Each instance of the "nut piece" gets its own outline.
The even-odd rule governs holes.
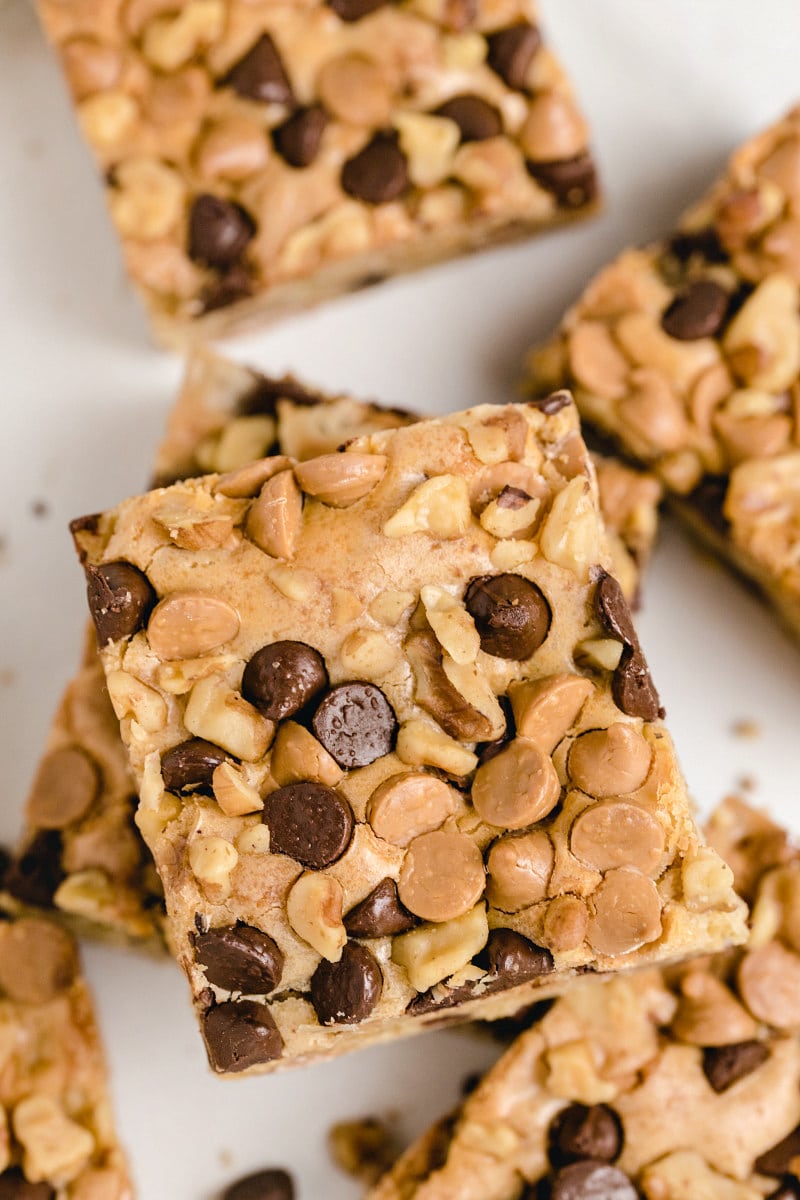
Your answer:
[[[392,947],[392,960],[406,970],[411,986],[419,992],[424,992],[437,983],[452,975],[470,961],[486,944],[489,934],[485,905],[480,903],[467,913],[443,924],[423,926],[395,938]]]
[[[584,704],[595,688],[591,681],[579,675],[560,675],[533,682],[515,682],[508,689],[518,735],[535,742],[546,754],[550,755],[575,722]]]
[[[615,344],[608,326],[603,322],[586,321],[579,323],[569,336],[569,358],[571,371],[578,383],[591,393],[603,399],[613,400],[620,399],[625,393],[629,365],[623,354]]]
[[[572,782],[587,794],[600,798],[632,793],[642,786],[649,773],[652,757],[651,748],[641,733],[633,726],[617,722],[605,729],[593,730],[583,734],[573,743],[568,756],[568,770]]]
[[[589,569],[603,553],[604,535],[601,531],[589,479],[579,473],[555,497],[541,528],[539,544],[541,552],[548,561],[571,572],[584,583],[589,581]]]
[[[112,216],[122,236],[145,241],[151,241],[166,236],[178,222],[182,214],[185,201],[185,187],[179,174],[160,160],[146,157],[132,157],[122,161],[116,168],[114,185],[109,194],[109,203]]]
[[[636,805],[619,801],[592,805],[582,811],[573,823],[570,833],[570,850],[582,863],[601,871],[626,866],[632,867],[647,875],[658,873],[665,847],[665,836],[662,827],[653,815]]]
[[[172,695],[186,695],[199,680],[216,673],[225,673],[239,661],[233,654],[224,654],[210,655],[195,659],[161,663],[156,667],[155,679],[159,688]]]
[[[450,668],[447,672],[439,646],[431,633],[421,632],[408,637],[405,646],[406,656],[414,674],[414,699],[416,704],[430,713],[450,736],[472,742],[492,740],[505,728],[505,719],[493,694],[487,685],[480,689],[478,696],[483,708],[492,707],[489,716],[477,708],[449,676],[456,667],[452,659],[447,659]],[[467,690],[475,693],[478,679],[458,682],[467,684]],[[499,718],[499,732],[493,732]]]
[[[366,679],[378,682],[385,680],[399,660],[399,651],[381,632],[365,629],[357,629],[346,637],[340,648],[340,658],[342,670],[351,677]]]
[[[227,816],[236,817],[263,810],[263,801],[257,790],[247,783],[240,770],[230,763],[222,763],[213,772],[212,785],[214,796],[221,809]]]
[[[661,933],[661,902],[655,882],[630,868],[619,868],[608,872],[591,898],[593,911],[588,924],[587,935],[590,946],[598,954],[613,956],[626,954],[659,937]]]
[[[233,531],[234,523],[233,506],[229,504],[227,511],[210,506],[205,512],[195,504],[176,500],[160,506],[152,511],[152,517],[168,534],[171,540],[182,549],[199,550],[219,548],[227,541]]]
[[[246,520],[245,531],[250,540],[271,557],[289,559],[293,556],[302,525],[302,495],[291,470],[284,470],[273,476],[264,484],[258,497],[252,504]]]
[[[215,836],[199,836],[191,843],[189,849],[189,862],[191,870],[200,882],[225,887],[229,886],[229,877],[239,858],[238,852],[234,846],[223,838]]]
[[[465,834],[438,830],[416,837],[409,846],[401,870],[398,886],[399,899],[409,911],[425,920],[437,922],[445,922],[461,916],[471,909],[482,895],[486,883],[482,855],[477,845]]]
[[[211,676],[198,682],[191,691],[184,715],[184,723],[188,731],[197,737],[204,738],[244,761],[255,762],[265,754],[273,738],[275,729],[274,723],[265,718],[237,692],[233,691],[219,676]]]
[[[762,1194],[754,1190],[750,1185],[736,1181],[710,1167],[700,1153],[693,1151],[679,1151],[665,1155],[656,1162],[646,1166],[642,1172],[641,1181],[644,1196],[657,1200],[697,1200],[702,1197],[717,1200],[759,1200]],[[780,1198],[781,1188],[775,1193]]]
[[[318,74],[316,84],[318,96],[327,110],[340,120],[352,125],[380,128],[387,124],[391,115],[391,88],[386,73],[379,63],[359,53],[347,53],[328,59]]]
[[[587,1039],[565,1042],[548,1050],[546,1054],[548,1073],[546,1082],[548,1091],[565,1099],[587,1105],[602,1104],[613,1100],[617,1094],[617,1085],[599,1076],[595,1060],[595,1051]],[[595,1195],[611,1196],[604,1189]]]
[[[680,985],[681,997],[671,1028],[673,1035],[686,1043],[705,1047],[737,1044],[755,1037],[758,1029],[752,1018],[724,983],[703,969],[691,969],[682,980]]]
[[[734,875],[729,865],[707,848],[700,847],[695,855],[684,860],[681,870],[681,878],[684,900],[689,910],[702,912],[717,908],[726,903],[734,883]]]
[[[800,1027],[800,955],[786,948],[780,942],[773,942],[747,952],[738,969],[738,982],[741,995],[750,1012],[758,1019],[780,1030],[793,1030]]]
[[[472,787],[472,802],[480,817],[489,824],[508,829],[521,829],[546,816],[556,805],[560,796],[559,780],[549,756],[536,743],[517,736],[511,744],[477,770]]]
[[[372,794],[367,809],[367,818],[377,836],[397,846],[406,847],[415,837],[437,829],[456,812],[460,797],[454,789],[435,776],[420,771],[393,775],[378,786]]]
[[[42,1094],[33,1093],[18,1103],[14,1109],[12,1119],[13,1130],[24,1151],[23,1166],[26,1179],[33,1183],[56,1179],[65,1183],[74,1179],[87,1164],[95,1148],[95,1141],[91,1132],[68,1117],[54,1097]]]
[[[176,593],[161,601],[154,610],[147,627],[147,637],[153,652],[163,661],[195,658],[216,650],[236,637],[240,627],[239,615],[229,604],[212,596],[192,593]]]
[[[158,733],[167,723],[167,704],[160,694],[126,671],[116,670],[108,673],[106,680],[107,689],[115,714],[120,721],[130,716],[148,733]]]
[[[545,899],[554,861],[554,850],[548,834],[543,830],[536,830],[519,836],[502,837],[492,845],[487,858],[488,883],[487,888],[487,897],[491,906],[507,912],[515,912]]]
[[[335,878],[311,870],[301,875],[290,889],[286,903],[289,923],[294,931],[324,958],[331,962],[338,962],[341,958],[347,935],[342,919],[343,901],[343,888]]]
[[[407,500],[384,525],[383,534],[387,537],[399,537],[421,532],[445,539],[460,537],[466,532],[470,525],[472,517],[467,483],[462,477],[445,474],[430,478],[416,487]]]
[[[383,478],[388,460],[384,455],[349,452],[322,455],[295,466],[294,474],[302,490],[321,502],[337,508],[346,508],[369,494]]]
[[[463,605],[454,595],[442,588],[430,585],[421,587],[420,595],[427,619],[439,643],[455,662],[461,665],[473,663],[477,657],[480,646],[480,639],[474,620]]]
[[[403,723],[398,732],[396,747],[397,756],[406,764],[436,767],[457,778],[465,776],[476,768],[478,761],[477,756],[458,742],[433,726],[424,721],[414,719]]]
[[[292,721],[280,723],[270,759],[270,772],[279,786],[304,780],[312,780],[333,787],[340,781],[344,773],[342,769],[317,739],[305,728]]]
[[[549,904],[545,914],[542,939],[545,946],[554,952],[566,952],[577,949],[583,942],[587,934],[589,916],[585,902],[575,895],[563,895],[554,898]]]
[[[393,123],[399,134],[399,144],[408,162],[409,177],[415,186],[423,188],[433,188],[450,174],[454,157],[460,141],[460,131],[456,123],[446,118],[426,113],[404,112],[393,116]]]
[[[800,371],[800,318],[797,305],[797,286],[790,276],[776,273],[762,281],[728,326],[723,339],[723,348],[735,375],[750,387],[779,392],[790,387]]]
[[[142,48],[144,56],[148,62],[163,72],[172,72],[190,60],[202,47],[210,45],[220,37],[225,23],[225,7],[221,0],[190,0],[181,7],[177,15],[156,17],[144,27]]]

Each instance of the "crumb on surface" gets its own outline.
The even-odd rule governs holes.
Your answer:
[[[392,1166],[399,1156],[401,1148],[397,1134],[387,1121],[372,1117],[340,1122],[332,1126],[328,1135],[329,1150],[335,1164],[347,1174],[368,1184],[375,1182]]]
[[[735,737],[743,739],[753,739],[759,737],[763,731],[760,722],[752,718],[740,718],[733,721],[731,725],[731,732]]]

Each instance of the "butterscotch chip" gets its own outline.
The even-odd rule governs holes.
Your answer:
[[[592,694],[593,686],[590,680],[578,675],[553,676],[536,683],[516,683],[508,690],[518,735],[536,742],[544,752],[550,754],[572,726],[588,697]]]
[[[625,954],[658,937],[662,928],[661,917],[662,905],[654,882],[635,870],[624,867],[608,871],[591,900],[591,913],[587,929],[589,942],[598,953],[615,955]]]
[[[650,813],[639,806],[620,802],[609,802],[588,807],[577,817],[570,830],[570,849],[575,856],[588,865],[603,871],[624,866],[631,866],[645,874],[653,874],[661,864],[665,846],[665,836],[662,827]]]
[[[399,878],[398,891],[401,902],[409,911],[426,920],[441,922],[461,916],[474,906],[482,894],[485,886],[485,873],[481,854],[474,842],[464,834],[435,831],[417,836],[408,847]]]
[[[740,965],[738,979],[740,991],[747,1007],[756,1018],[780,1029],[797,1029],[800,1025],[800,955],[776,942],[748,951]]]
[[[550,901],[544,916],[543,931],[543,939],[546,945],[554,951],[573,951],[582,944],[587,934],[589,915],[585,902],[576,896],[566,895],[556,897]]]
[[[477,770],[473,784],[472,797],[474,806],[479,815],[490,824],[507,829],[521,829],[546,816],[558,802],[561,787],[549,756],[534,742],[518,737],[506,748]]]
[[[100,773],[96,764],[82,748],[76,746],[61,748],[50,753],[40,764],[28,801],[29,819],[43,829],[59,829],[69,825],[83,817],[96,799],[101,785]]]
[[[535,830],[529,833],[501,838],[492,845],[487,858],[488,885],[487,894],[492,905],[504,911],[512,912],[538,902],[545,898],[554,860],[554,848],[549,836],[544,830]]]
[[[594,730],[581,735],[569,750],[568,767],[572,782],[587,793],[601,797],[628,794],[637,790],[645,781],[650,769],[652,754],[650,747],[635,727],[615,722],[605,730]]]
[[[415,837],[438,828],[454,813],[458,804],[458,794],[441,780],[430,774],[410,772],[391,777],[379,786],[371,796],[368,811],[368,820],[377,835],[398,846],[407,846]]]
[[[0,926],[0,988],[11,1000],[28,1004],[44,1003],[69,988],[75,978],[78,968],[75,946],[70,936],[51,923],[34,918],[24,918],[17,922]]]

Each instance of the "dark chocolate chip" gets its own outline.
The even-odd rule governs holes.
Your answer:
[[[792,1160],[800,1156],[800,1125],[770,1149],[757,1158],[754,1165],[756,1171],[767,1176],[778,1177],[785,1175],[792,1174]]]
[[[162,780],[167,791],[177,793],[196,791],[208,795],[212,794],[213,773],[219,765],[229,760],[229,756],[219,747],[204,739],[193,738],[180,743],[164,753],[161,762]]]
[[[384,6],[389,0],[328,0],[330,6],[343,21],[350,22],[358,20]]]
[[[318,707],[312,722],[315,735],[340,766],[348,770],[364,766],[391,752],[394,746],[397,728],[395,713],[383,692],[373,684],[357,681],[341,684],[331,689]]]
[[[702,230],[689,233],[678,233],[671,238],[668,248],[669,252],[682,263],[688,262],[692,257],[696,256],[710,263],[720,263],[727,262],[729,257],[720,240],[718,233],[712,225]]]
[[[580,208],[592,202],[598,196],[598,184],[596,170],[593,159],[585,153],[571,159],[551,162],[534,162],[530,160],[526,161],[527,170],[540,186],[555,196],[559,206],[566,208]]]
[[[294,1200],[295,1190],[292,1178],[284,1169],[272,1168],[253,1173],[233,1183],[224,1192],[220,1200]]]
[[[97,566],[85,565],[88,605],[96,629],[98,645],[103,648],[108,642],[132,636],[144,623],[156,600],[155,592],[145,574],[129,562],[117,561]]]
[[[189,257],[200,264],[219,269],[226,269],[238,263],[256,232],[255,223],[248,213],[240,206],[215,195],[205,193],[197,196],[193,201],[189,215],[188,248]]]
[[[195,959],[205,970],[207,981],[228,991],[251,995],[267,994],[277,987],[282,976],[284,956],[272,937],[260,930],[244,923],[233,926],[215,928],[194,936]]]
[[[303,781],[286,785],[269,794],[265,801],[262,819],[270,830],[270,852],[288,855],[308,868],[322,869],[337,861],[346,851],[352,838],[354,825],[353,813],[347,801],[330,787],[317,782]]]
[[[244,98],[265,103],[290,104],[293,100],[292,89],[281,58],[273,40],[268,34],[264,33],[251,48],[231,69],[222,81],[224,86],[229,86]]]
[[[391,201],[399,197],[409,185],[409,178],[407,160],[399,146],[397,134],[390,132],[378,132],[360,152],[345,162],[341,175],[341,183],[344,191],[355,198],[370,204],[377,205]]]
[[[491,932],[486,946],[477,960],[480,966],[486,965],[493,979],[489,986],[494,991],[516,986],[523,982],[549,974],[555,969],[552,955],[549,951],[538,946],[518,932],[500,927]]]
[[[621,1121],[617,1113],[605,1104],[586,1105],[575,1102],[557,1114],[549,1129],[549,1157],[555,1167],[562,1167],[574,1162],[588,1159],[596,1161],[613,1162],[621,1153],[623,1142],[623,1131]]]
[[[441,985],[437,985],[418,995],[409,1003],[406,1009],[406,1013],[411,1016],[420,1016],[428,1013],[441,1011],[456,1007],[472,998],[477,982],[469,982],[443,991]]]
[[[417,924],[416,918],[404,908],[399,899],[396,883],[388,878],[382,881],[366,898],[351,909],[344,918],[344,925],[348,934],[353,937],[375,937],[398,934],[408,931]]]
[[[792,1176],[787,1176],[775,1191],[769,1194],[766,1200],[800,1200],[800,1179]]]
[[[503,131],[503,124],[500,112],[480,96],[466,93],[452,98],[435,110],[435,115],[452,120],[459,127],[462,142],[480,141],[499,136]]]
[[[258,1064],[269,1062],[281,1057],[283,1046],[282,1038],[267,1007],[255,1001],[230,1001],[218,1004],[208,1009],[203,1018],[203,1032],[211,1065],[215,1071],[222,1073],[236,1073]]]
[[[595,608],[600,621],[608,633],[622,641],[624,645],[619,664],[614,673],[612,681],[612,692],[615,702],[623,713],[650,721],[664,714],[635,630],[627,601],[617,580],[603,570],[598,579],[595,592]]]
[[[324,402],[324,397],[318,392],[313,391],[289,375],[278,378],[270,377],[253,371],[253,386],[236,402],[235,416],[269,415],[276,416],[278,400],[286,399],[299,406],[314,407]]]
[[[687,496],[682,501],[696,510],[704,521],[709,524],[714,531],[727,536],[729,531],[729,522],[724,511],[724,504],[730,480],[730,476],[713,476],[709,475]]]
[[[572,394],[566,390],[559,390],[547,396],[528,400],[528,404],[548,416],[554,415],[573,402]]]
[[[719,1094],[759,1067],[769,1058],[770,1053],[769,1048],[763,1041],[749,1040],[739,1043],[715,1047],[708,1047],[703,1050],[703,1070],[713,1090]]]
[[[690,341],[713,336],[721,329],[728,310],[730,295],[728,291],[712,280],[700,280],[691,284],[671,302],[662,316],[661,327],[670,337],[683,341]]]
[[[537,586],[521,576],[513,574],[475,577],[468,585],[465,596],[466,608],[475,621],[483,651],[493,656],[519,661],[529,658],[542,644],[547,636],[551,621],[551,612],[549,604]]]
[[[56,1192],[48,1183],[42,1182],[34,1183],[26,1180],[21,1170],[15,1167],[4,1171],[0,1176],[0,1200],[55,1200]]]
[[[608,633],[622,641],[626,647],[638,648],[639,643],[627,601],[619,583],[615,578],[603,570],[597,581],[595,593],[595,606],[599,619]]]
[[[57,831],[48,831],[37,834],[18,858],[11,862],[4,876],[3,885],[10,894],[22,902],[37,907],[47,907],[52,904],[53,896],[65,877],[62,861],[63,848],[61,834]]]
[[[340,960],[335,963],[323,960],[315,970],[310,983],[312,1005],[321,1024],[355,1024],[368,1017],[379,1000],[382,989],[382,974],[377,961],[370,951],[362,945],[348,942],[344,948]]]
[[[496,499],[497,506],[502,509],[514,510],[518,510],[531,500],[531,496],[523,490],[509,485],[506,485],[498,495]]]
[[[529,67],[542,42],[540,32],[536,26],[525,21],[521,21],[498,31],[488,36],[488,64],[510,88],[521,90],[526,88],[526,79]]]
[[[271,721],[282,721],[292,716],[328,685],[328,676],[323,658],[317,650],[300,641],[284,640],[265,645],[251,657],[245,668],[242,680],[242,694]]]
[[[624,1172],[604,1162],[595,1162],[588,1160],[571,1164],[559,1170],[553,1178],[550,1194],[550,1200],[638,1200],[638,1194],[630,1179]]]
[[[303,168],[311,164],[318,154],[323,134],[328,123],[328,116],[320,104],[297,109],[284,123],[273,130],[273,140],[277,151],[290,166],[297,168]]]
[[[243,264],[237,263],[228,268],[220,275],[203,287],[200,296],[201,307],[204,313],[218,310],[239,302],[253,294],[253,280],[251,274]]]

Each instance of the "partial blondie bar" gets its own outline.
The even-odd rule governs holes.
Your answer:
[[[587,423],[612,439],[618,449],[662,479],[681,518],[762,591],[795,634],[800,633],[800,187],[800,107],[735,152],[725,175],[681,221],[674,235],[643,249],[628,250],[597,276],[565,318],[557,338],[529,358],[531,392],[569,385]]]
[[[170,940],[189,979],[212,1065],[220,1073],[267,1070],[413,1032],[442,1019],[501,1016],[563,988],[585,970],[612,971],[718,948],[744,937],[744,918],[726,867],[698,836],[657,696],[619,584],[612,576],[592,468],[568,393],[535,404],[488,406],[355,439],[340,451],[300,463],[285,454],[153,492],[73,524],[104,667],[140,792],[137,820],[164,884]]]
[[[3,1064],[0,1073],[0,1197],[24,1200],[132,1200],[133,1192],[123,1154],[115,1135],[102,1050],[88,991],[81,977],[77,948],[69,932],[40,917],[0,920],[0,1058]]]
[[[709,835],[736,865],[736,884],[753,905],[750,939],[745,949],[699,960],[664,973],[648,971],[602,984],[587,982],[558,1001],[543,1018],[522,1033],[454,1115],[428,1132],[369,1194],[371,1200],[619,1200],[796,1200],[800,1193],[800,857],[773,822],[739,802],[725,802],[712,819]]]
[[[62,61],[83,130],[98,162],[130,275],[144,299],[157,337],[172,344],[226,333],[425,264],[560,223],[596,208],[597,184],[585,125],[564,72],[541,36],[537,0],[215,0],[38,0],[42,22]]]

